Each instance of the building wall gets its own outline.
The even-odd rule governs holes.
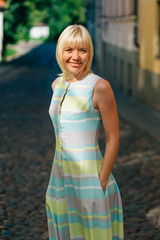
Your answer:
[[[95,31],[94,33],[95,29],[94,31],[95,27],[95,14],[96,10],[95,5],[95,0],[85,0],[85,3],[87,11],[86,12],[87,22],[86,26],[90,34],[93,41],[93,45],[94,44],[95,36],[94,38]]]
[[[156,0],[110,0],[95,0],[95,36],[94,40],[95,50],[95,66],[97,73],[106,79],[112,84],[118,87],[129,95],[135,98],[141,102],[160,110],[160,59],[156,57],[157,55],[158,31],[158,21],[157,4]],[[135,12],[135,1],[138,7],[137,12]]]
[[[158,7],[157,0],[141,0],[140,3],[140,13],[139,26],[141,34],[140,43],[140,52],[139,50],[140,56],[140,68],[143,69],[154,72],[155,73],[160,74],[160,59],[156,57],[158,53],[158,11],[157,13]]]
[[[41,37],[46,37],[46,39],[49,35],[49,27],[47,26],[35,26],[31,28],[30,31],[30,37],[37,39]]]
[[[97,74],[103,75],[104,71],[103,70],[103,58],[104,52],[102,44],[102,37],[101,39],[102,34],[101,25],[101,18],[102,8],[101,1],[95,1],[95,9],[96,7],[95,16],[95,25],[94,30],[95,30],[94,34],[95,38],[94,43],[94,67],[97,72]]]
[[[96,0],[97,5],[101,3],[101,15],[101,27],[96,28],[95,40],[96,44],[95,52],[96,54],[96,69],[98,73],[99,73],[112,84],[113,84],[119,87],[130,95],[134,95],[135,90],[136,92],[137,71],[137,67],[138,55],[137,48],[134,43],[134,17],[130,14],[134,11],[133,2],[131,0],[129,5],[127,1],[105,0],[101,1]],[[97,21],[97,15],[96,17],[96,23]],[[127,2],[127,6],[125,3]]]
[[[137,91],[136,98],[150,105],[159,110],[160,110],[160,56],[157,58],[158,52],[158,14],[160,15],[160,12],[158,13],[158,5],[157,0],[140,0],[140,10],[139,23],[140,37],[139,60],[139,66]]]

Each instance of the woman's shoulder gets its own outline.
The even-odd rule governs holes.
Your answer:
[[[100,77],[97,81],[94,88],[93,97],[93,104],[96,109],[99,109],[101,105],[102,106],[105,106],[105,109],[107,105],[112,106],[112,104],[114,101],[114,96],[112,88],[109,82],[109,81],[106,80]]]
[[[53,91],[54,91],[55,85],[58,81],[60,78],[61,77],[57,77],[56,80],[55,78],[51,85]]]
[[[102,78],[100,78],[96,83],[94,91],[94,97],[93,95],[95,105],[98,108],[99,105],[105,105],[105,108],[108,104],[108,106],[112,106],[112,105],[115,100],[113,91],[110,82]]]
[[[99,78],[96,83],[95,86],[95,91],[97,92],[104,93],[110,91],[112,91],[112,89],[111,85],[108,80],[106,80],[103,78],[99,77]]]

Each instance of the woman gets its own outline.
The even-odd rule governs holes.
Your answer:
[[[56,51],[56,58],[63,73],[52,83],[53,95],[49,109],[49,113],[54,127],[56,139],[56,148],[49,183],[46,194],[46,205],[48,222],[49,236],[49,240],[112,240],[123,239],[123,213],[120,193],[116,182],[111,172],[118,152],[119,144],[119,126],[115,100],[111,86],[107,81],[94,74],[90,69],[93,56],[93,47],[91,38],[86,28],[81,25],[70,25],[61,34],[58,40]],[[103,125],[106,137],[106,147],[104,157],[102,155],[99,148],[98,142],[99,128],[103,122]]]

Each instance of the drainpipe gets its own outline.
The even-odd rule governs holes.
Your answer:
[[[139,34],[139,27],[138,16],[139,18],[138,14],[138,10],[139,0],[135,0],[134,3],[134,17],[135,15],[134,24],[134,43],[137,48],[138,48],[140,47],[139,42],[139,38],[138,40]]]

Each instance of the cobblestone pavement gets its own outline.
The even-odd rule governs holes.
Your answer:
[[[45,44],[34,50],[30,57],[34,56],[37,61],[22,60],[20,65],[10,72],[6,73],[3,77],[3,81],[0,85],[0,93],[1,97],[0,106],[0,213],[0,239],[19,240],[48,240],[48,233],[45,206],[45,194],[49,179],[54,152],[55,144],[54,132],[48,112],[52,91],[50,86],[58,71],[54,58],[54,46]],[[160,153],[158,143],[139,129],[135,127],[121,118],[119,118],[120,130],[120,144],[117,159],[113,171],[114,176],[118,184],[122,196],[124,212],[125,232],[125,239],[130,240],[134,239],[141,240],[160,240],[160,190],[159,186],[160,182]],[[103,129],[101,129],[99,141],[102,152],[104,152],[105,140]]]
[[[160,240],[160,190],[159,186],[160,182],[160,153],[159,144],[152,138],[145,133],[140,129],[130,124],[120,117],[119,119],[120,133],[120,143],[119,150],[116,162],[113,169],[113,172],[119,187],[122,196],[124,216],[125,240]],[[104,149],[104,132],[102,132],[100,137],[100,141],[102,149]]]

